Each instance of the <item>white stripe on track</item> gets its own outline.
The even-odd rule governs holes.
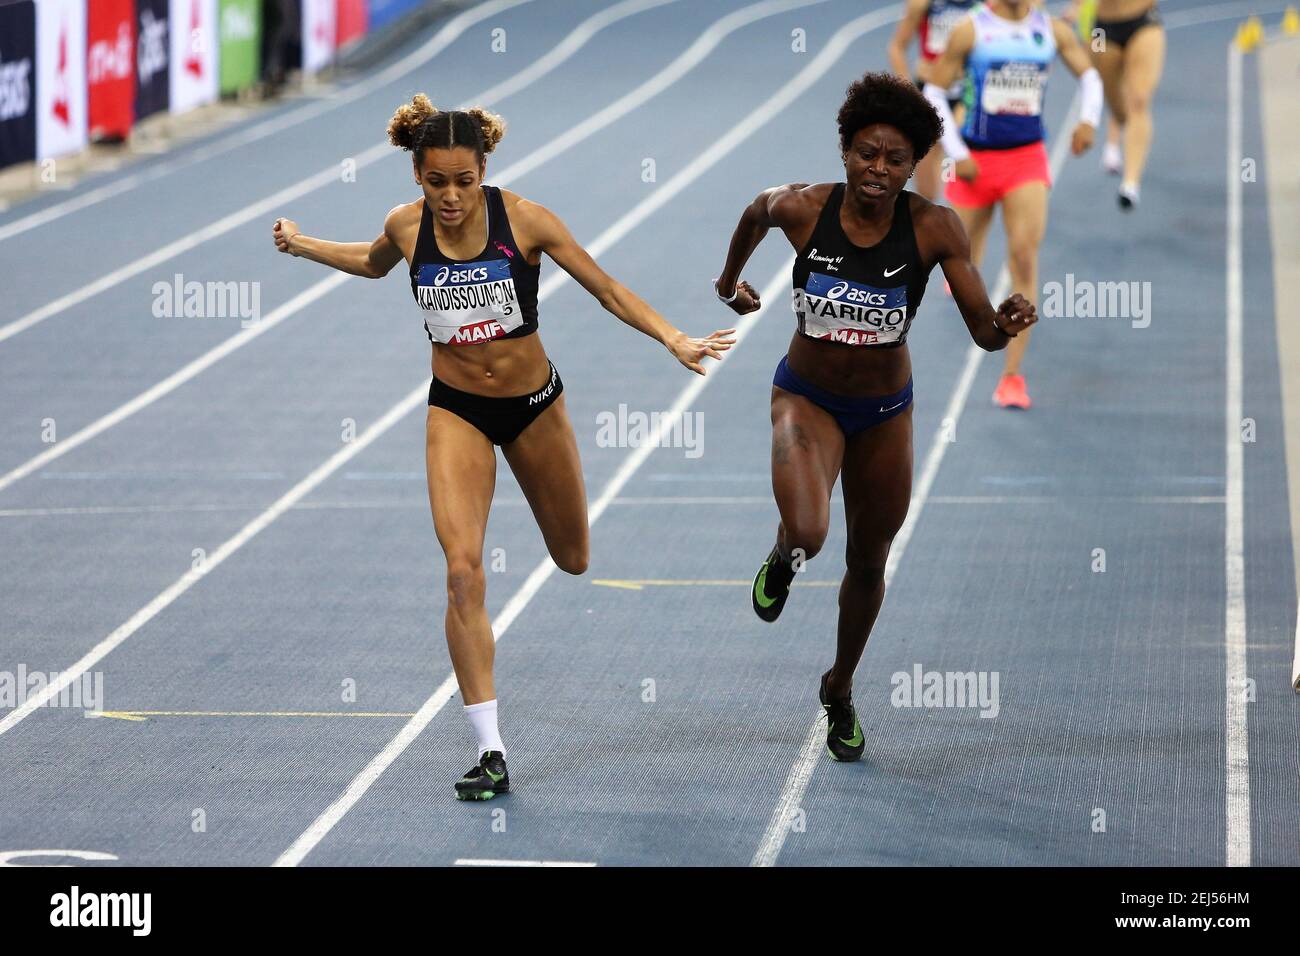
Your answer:
[[[349,274],[333,273],[298,294],[254,325],[227,339],[166,378],[122,405],[8,472],[0,476],[0,491],[66,454],[175,390],[223,358],[252,341],[350,279]],[[462,106],[495,103],[536,81],[566,61],[601,30],[628,16],[678,0],[626,0],[585,20],[549,52],[528,67],[498,85],[469,98]],[[513,166],[506,168],[498,182],[507,182],[517,175]]]
[[[456,678],[454,673],[448,675],[415,715],[389,743],[353,780],[346,789],[274,863],[276,867],[297,866],[309,854],[428,725],[457,692]],[[661,416],[650,440],[640,445],[629,454],[589,510],[589,525],[593,526],[633,475],[655,450],[676,419],[687,410],[718,373],[716,368],[714,374],[706,377],[695,376],[687,387],[681,391],[668,412]],[[557,567],[548,556],[538,564],[492,622],[493,640],[498,642]],[[761,309],[740,318],[737,324],[735,352],[751,328],[777,303],[783,307],[787,301],[780,293],[794,263],[790,256],[760,295]]]
[[[1226,391],[1225,414],[1226,495],[1225,522],[1225,676],[1226,682],[1225,749],[1226,804],[1225,809],[1225,861],[1228,866],[1250,866],[1251,859],[1250,784],[1246,698],[1247,658],[1247,620],[1244,559],[1244,448],[1241,433],[1243,398],[1242,365],[1242,182],[1241,171],[1242,135],[1242,55],[1234,42],[1229,44],[1227,63],[1228,142],[1227,147],[1226,324]]]
[[[0,476],[0,491],[56,459],[61,457],[178,388],[218,361],[342,284],[350,276],[340,273],[331,276],[300,293],[270,313],[261,321],[229,338],[140,394],[10,471]]]
[[[488,859],[461,858],[454,861],[454,865],[463,866],[497,867],[558,868],[581,868],[597,866],[596,862],[520,860]]]
[[[288,202],[321,188],[339,181],[339,165],[335,163],[322,170],[164,246],[57,299],[0,328],[0,342],[91,298],[145,271],[231,231],[257,218],[283,209]],[[730,33],[761,18],[827,0],[766,0],[731,13],[711,25],[684,53],[648,81],[616,102],[617,110],[610,106],[508,167],[508,175],[516,177],[536,167],[540,154],[550,159],[623,116],[676,82],[710,53]],[[364,168],[383,158],[396,155],[397,151],[385,139],[352,158],[354,171]],[[507,174],[492,180],[501,185]],[[563,150],[556,150],[556,142],[563,140]]]
[[[278,133],[361,98],[419,68],[439,54],[472,25],[499,13],[533,0],[493,0],[462,12],[447,23],[427,42],[418,49],[371,76],[330,94],[328,99],[302,106],[230,134],[195,149],[185,156],[161,162],[105,185],[79,193],[71,198],[0,226],[0,242],[178,171]]]
[[[905,553],[949,445],[947,435],[955,428],[969,397],[984,351],[972,343],[967,350],[964,364],[933,439],[911,499],[908,513],[891,546],[884,573],[885,584],[888,588]],[[824,730],[819,717],[814,722],[789,773],[763,837],[751,861],[751,867],[774,866],[783,847],[796,811],[800,806],[824,745]],[[1058,180],[1069,146],[1069,133],[1078,120],[1079,96],[1077,90],[1053,146],[1050,165],[1053,180]],[[1010,277],[1005,263],[1000,270],[990,300],[997,304],[1010,293]]]

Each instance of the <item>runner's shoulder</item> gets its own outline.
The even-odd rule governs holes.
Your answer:
[[[395,206],[387,213],[384,223],[384,232],[390,237],[402,235],[419,229],[425,200],[423,196],[416,201]]]
[[[909,206],[914,230],[919,244],[938,253],[938,259],[959,249],[966,239],[964,228],[956,212],[950,207],[936,203],[915,192],[909,192]]]
[[[775,223],[783,227],[794,227],[818,219],[836,183],[791,183],[768,190],[767,210],[769,215]]]

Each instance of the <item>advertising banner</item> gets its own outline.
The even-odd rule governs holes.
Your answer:
[[[87,67],[89,128],[91,138],[126,138],[134,122],[136,73],[135,69],[136,21],[135,0],[93,0],[88,6],[88,38]]]
[[[181,113],[216,100],[218,93],[218,78],[217,62],[219,42],[217,12],[217,0],[171,0],[169,15],[170,24],[169,107],[172,113]]]
[[[170,0],[136,0],[137,15],[136,44],[136,85],[135,116],[138,120],[169,108],[169,63],[170,59],[169,14]]]
[[[86,54],[87,46],[86,0],[39,0],[36,4],[36,131],[38,160],[65,155],[85,148],[88,133],[87,110]]]
[[[35,76],[36,33],[35,8],[31,0],[11,4],[0,4],[0,167],[36,159]]]
[[[230,93],[250,86],[257,82],[260,75],[262,0],[220,0],[219,9],[219,88],[221,93]]]
[[[382,27],[396,19],[426,4],[428,0],[367,0],[367,15],[369,30],[375,30]]]
[[[334,57],[336,29],[336,8],[337,0],[302,0],[302,65],[305,72],[315,72],[321,70],[331,62]]]
[[[336,48],[341,48],[360,39],[368,32],[367,11],[367,0],[337,0],[336,11],[336,29],[335,40]]]

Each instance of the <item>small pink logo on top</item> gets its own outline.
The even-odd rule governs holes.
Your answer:
[[[494,244],[497,249],[509,258],[513,258],[514,253],[500,241],[495,241]]]

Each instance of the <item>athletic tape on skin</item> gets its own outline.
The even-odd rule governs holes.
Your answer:
[[[957,163],[969,158],[970,153],[963,139],[948,102],[947,91],[934,83],[926,83],[923,90],[925,97],[937,111],[942,121],[942,133],[940,142],[947,157]]]
[[[1080,121],[1095,128],[1100,124],[1103,105],[1103,84],[1098,71],[1091,67],[1079,76],[1080,90]]]

